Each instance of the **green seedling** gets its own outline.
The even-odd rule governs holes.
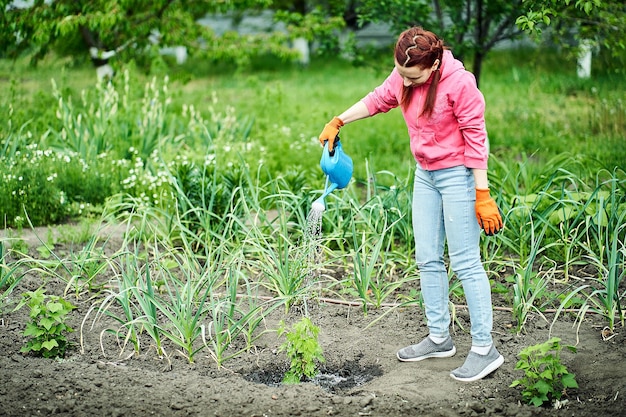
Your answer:
[[[295,384],[299,383],[306,378],[310,379],[316,376],[318,372],[318,363],[325,361],[322,349],[318,341],[319,327],[315,326],[308,317],[303,317],[300,321],[294,324],[291,330],[287,330],[282,320],[278,332],[279,337],[285,334],[286,340],[280,347],[279,351],[285,351],[290,361],[290,368],[285,374],[283,378],[283,383],[288,384]]]
[[[43,287],[35,291],[30,291],[23,294],[23,299],[16,309],[16,310],[27,304],[30,309],[30,319],[23,334],[31,339],[19,350],[24,353],[32,352],[37,355],[47,358],[63,358],[69,343],[66,337],[66,333],[73,332],[73,329],[66,324],[68,314],[76,307],[61,297],[50,295],[46,295]]]
[[[514,369],[524,371],[525,376],[519,379],[514,380],[510,387],[522,386],[522,395],[525,402],[539,407],[549,402],[551,403],[562,398],[566,393],[566,388],[579,388],[575,378],[575,374],[568,372],[567,368],[561,362],[560,353],[563,347],[559,338],[554,337],[543,343],[527,347],[518,354],[519,360]],[[575,354],[576,349],[572,346],[564,346]]]

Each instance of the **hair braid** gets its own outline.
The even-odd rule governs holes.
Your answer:
[[[433,33],[425,30],[420,27],[414,27],[404,31],[399,37],[395,47],[394,55],[396,61],[404,67],[412,67],[416,66],[424,69],[432,67],[438,59],[439,64],[433,73],[433,77],[429,88],[422,112],[422,114],[430,115],[434,108],[436,96],[436,90],[441,76],[440,69],[444,50],[447,49],[443,40]],[[405,106],[409,104],[414,88],[405,86],[403,92],[400,105]]]

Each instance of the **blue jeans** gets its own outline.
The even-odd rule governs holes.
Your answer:
[[[473,172],[464,166],[425,172],[418,164],[415,174],[412,213],[412,217],[416,249],[416,259],[420,274],[420,283],[425,306],[425,311],[430,334],[439,337],[448,337],[450,323],[448,274],[444,261],[444,247],[447,240],[450,267],[461,281],[470,313],[472,344],[476,346],[489,346],[492,342],[491,332],[493,324],[493,315],[490,285],[480,257],[480,230],[475,214],[475,190]]]

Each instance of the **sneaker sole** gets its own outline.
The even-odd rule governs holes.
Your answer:
[[[472,377],[465,378],[456,376],[452,373],[450,375],[453,379],[464,382],[473,382],[481,379],[498,369],[504,362],[504,358],[501,354],[497,359],[490,363],[483,371],[476,375]]]
[[[456,352],[456,348],[454,346],[451,350],[442,352],[434,352],[429,354],[414,358],[401,358],[397,352],[397,356],[396,354],[398,360],[404,362],[416,362],[427,359],[432,358],[445,358],[454,356]]]

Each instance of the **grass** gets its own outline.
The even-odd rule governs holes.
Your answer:
[[[623,102],[624,82],[617,77],[601,74],[590,80],[578,80],[575,76],[575,64],[570,61],[556,61],[548,51],[516,50],[495,52],[488,57],[480,85],[487,102],[486,118],[493,153],[497,156],[511,158],[532,155],[532,163],[541,164],[565,151],[600,161],[609,169],[626,161],[626,147],[619,134],[625,130],[626,108]],[[171,111],[176,112],[189,104],[202,113],[234,111],[236,117],[253,124],[244,140],[258,144],[265,153],[258,156],[270,172],[284,171],[290,168],[316,173],[319,151],[315,145],[315,139],[327,121],[364,96],[382,81],[392,67],[391,58],[377,57],[378,62],[389,61],[389,65],[376,68],[354,67],[338,59],[315,62],[307,69],[286,66],[279,70],[244,71],[229,75],[194,73],[185,85],[170,80]],[[414,163],[408,147],[406,128],[399,111],[392,112],[342,128],[342,138],[347,151],[355,160],[355,177],[362,182],[368,177],[363,161],[367,160],[373,172],[390,169],[399,174],[410,169]],[[38,71],[24,67],[17,84],[4,84],[1,93],[14,98],[21,108],[30,108],[30,114],[21,114],[21,120],[48,118],[54,109],[44,105],[53,99],[44,92],[49,89],[51,77],[56,77],[60,91],[76,96],[93,81],[93,72],[89,67],[67,68],[67,61],[50,59]],[[8,62],[0,62],[0,76],[15,80],[14,69]],[[134,83],[149,84],[152,78],[132,71],[133,67],[129,66]],[[46,96],[45,100],[32,100],[37,94]]]

